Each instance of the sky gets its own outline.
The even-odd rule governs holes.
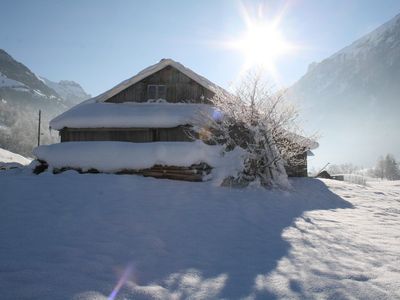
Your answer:
[[[53,81],[66,80],[76,80],[91,96],[96,96],[163,58],[172,58],[226,89],[241,76],[251,57],[270,52],[267,58],[273,79],[278,87],[288,87],[305,74],[310,63],[325,59],[400,13],[400,0],[220,0],[183,1],[171,0],[149,0],[145,1],[123,0],[0,0],[0,47],[37,74]],[[321,128],[320,147],[314,151],[316,155],[309,160],[310,167],[318,169],[335,158],[338,162],[354,161],[355,157],[349,152],[332,154],[328,139],[333,135],[324,135]],[[254,23],[256,28],[263,28],[264,24],[275,25],[273,33],[266,36],[264,31],[255,36],[258,47],[243,47],[243,41],[250,41],[255,38],[246,34]],[[303,127],[309,132],[306,119]]]
[[[1,0],[0,37],[0,47],[37,74],[56,81],[64,79],[78,81],[93,97],[163,58],[171,58],[178,61],[223,87],[227,87],[239,76],[246,59],[242,52],[225,46],[224,42],[237,39],[246,31],[246,23],[243,17],[244,6],[250,16],[255,16],[268,22],[280,15],[279,30],[286,40],[296,46],[296,51],[278,58],[274,62],[278,76],[278,85],[289,86],[305,73],[309,64],[324,59],[391,18],[400,12],[400,1],[396,0],[330,0],[248,1],[209,0],[195,1],[113,1],[91,0],[74,1],[40,0],[33,1]],[[256,14],[262,6],[262,14]]]

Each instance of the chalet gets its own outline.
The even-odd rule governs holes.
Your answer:
[[[165,151],[171,151],[170,156],[177,153],[175,145],[181,145],[186,147],[186,151],[193,151],[194,147],[201,147],[192,140],[196,134],[190,130],[194,122],[202,113],[211,115],[215,112],[210,104],[210,100],[217,91],[228,93],[218,86],[172,59],[162,59],[160,62],[145,69],[111,89],[74,107],[50,121],[50,128],[60,131],[61,144],[68,142],[91,142],[84,145],[103,148],[100,142],[105,141],[134,143],[149,155],[160,155],[160,151],[167,155]],[[200,160],[192,159],[193,155],[183,161],[177,160],[173,163],[168,163],[161,157],[139,166],[134,164],[123,166],[123,162],[119,169],[128,170],[150,176],[194,180],[201,180],[203,175],[210,171],[207,155],[203,153],[204,159]],[[307,176],[307,155],[305,151],[303,158],[304,164],[296,167],[288,167],[289,175],[296,176]],[[78,166],[71,164],[58,165],[60,170]],[[143,157],[134,153],[131,160],[143,160]],[[162,144],[163,150],[154,150]],[[118,156],[110,159],[119,160]]]

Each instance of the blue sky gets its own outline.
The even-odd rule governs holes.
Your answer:
[[[73,1],[39,0],[33,1],[1,0],[0,35],[1,47],[35,72],[52,80],[69,79],[77,81],[92,95],[96,95],[138,72],[141,69],[166,57],[175,59],[222,86],[227,87],[237,76],[244,62],[243,53],[221,47],[220,42],[229,39],[233,39],[244,31],[245,25],[240,13],[240,2],[224,0],[180,1],[111,1],[91,0]],[[287,40],[301,46],[301,50],[278,60],[276,65],[283,85],[289,85],[303,75],[312,61],[320,61],[391,18],[400,12],[400,0],[383,0],[379,1],[365,0],[297,0],[293,1],[242,1],[250,11],[262,3],[265,10],[263,17],[267,20],[273,18],[286,3],[288,8],[280,24],[280,29]]]

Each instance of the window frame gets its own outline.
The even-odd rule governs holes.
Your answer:
[[[148,84],[147,87],[147,100],[155,100],[162,99],[166,100],[167,92],[167,85],[159,84]],[[155,98],[150,98],[150,88],[151,88],[154,87],[155,89]],[[160,97],[160,88],[164,88],[163,98]]]

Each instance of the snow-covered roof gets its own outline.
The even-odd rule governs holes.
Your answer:
[[[163,69],[168,66],[172,66],[173,67],[187,76],[205,88],[213,92],[220,90],[224,91],[223,89],[210,81],[204,77],[196,73],[182,64],[171,59],[161,59],[160,62],[146,68],[141,71],[134,76],[124,81],[107,91],[89,100],[89,101],[94,102],[103,102],[117,94],[132,85],[153,74]]]
[[[319,143],[313,139],[311,138],[305,137],[299,134],[289,131],[285,131],[284,135],[288,138],[295,143],[298,143],[299,145],[303,145],[310,153],[311,154],[307,153],[310,157],[311,156],[315,155],[310,151],[308,150],[314,150],[318,148],[319,147]]]
[[[196,124],[202,115],[207,115],[212,116],[214,109],[211,105],[203,104],[175,103],[143,103],[129,102],[114,104],[116,103],[99,103],[95,102],[76,106],[50,121],[50,126],[52,129],[59,130],[65,127],[72,128],[170,128],[182,125],[189,125]]]
[[[229,93],[207,79],[182,65],[182,64],[171,59],[162,59],[160,62],[144,69],[134,76],[122,82],[111,89],[93,98],[86,100],[53,119],[50,123],[50,128],[59,130],[65,127],[78,128],[137,127],[150,127],[168,128],[181,125],[192,124],[194,115],[198,116],[199,110],[211,113],[212,107],[202,104],[193,104],[181,103],[177,104],[163,103],[146,103],[128,102],[115,104],[111,103],[104,103],[105,101],[132,85],[168,66],[172,66],[196,82],[212,92],[221,91],[224,93]]]

